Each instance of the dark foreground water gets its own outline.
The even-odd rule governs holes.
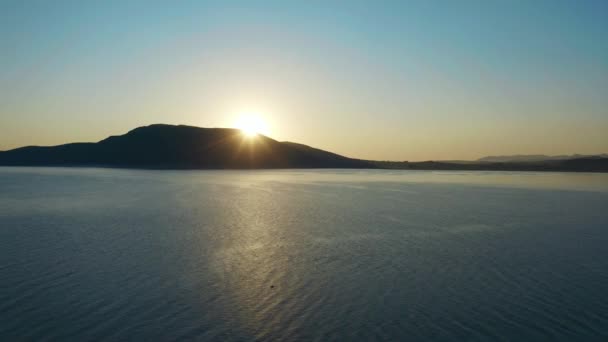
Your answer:
[[[245,341],[262,340],[307,341],[386,340],[608,340],[608,174],[368,171],[148,171],[100,169],[0,168],[0,341],[185,340]]]

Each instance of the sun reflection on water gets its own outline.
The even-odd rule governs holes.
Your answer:
[[[285,306],[289,306],[294,297],[293,288],[289,286],[289,278],[298,277],[294,273],[296,269],[290,266],[293,258],[289,250],[294,245],[293,236],[285,232],[282,228],[287,219],[284,208],[285,203],[274,198],[271,193],[252,187],[239,188],[239,195],[232,204],[233,209],[229,214],[231,223],[229,233],[225,235],[225,247],[217,255],[217,271],[221,273],[226,287],[226,292],[230,297],[233,304],[232,311],[242,328],[256,338],[262,338],[272,335],[273,327],[285,326],[290,318],[285,316]]]

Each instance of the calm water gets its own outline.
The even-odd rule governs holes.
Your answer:
[[[294,341],[397,340],[606,340],[608,336],[608,174],[370,171],[145,171],[104,169],[0,168],[0,341],[25,340],[206,340],[229,341],[276,340]]]

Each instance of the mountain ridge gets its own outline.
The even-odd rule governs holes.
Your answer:
[[[62,165],[69,166],[92,165],[124,167],[218,169],[232,168],[239,169],[262,168],[297,168],[324,167],[349,168],[374,167],[368,161],[349,158],[301,144],[277,141],[261,134],[253,138],[246,137],[239,129],[225,128],[205,128],[183,125],[154,124],[135,128],[122,135],[113,135],[94,143],[71,143],[54,146],[28,146],[6,151],[0,153],[0,165]]]
[[[52,146],[26,146],[6,151],[0,151],[0,165],[7,166],[95,166],[163,169],[261,169],[284,168],[350,168],[373,169],[428,170],[515,171],[608,172],[608,159],[602,156],[584,156],[567,159],[556,158],[545,160],[528,159],[511,161],[486,159],[502,157],[485,157],[475,161],[440,161],[404,162],[364,160],[351,158],[306,145],[287,141],[280,142],[263,135],[248,138],[240,130],[231,128],[205,128],[183,125],[153,124],[135,128],[122,135],[113,135],[96,142],[81,142]],[[533,155],[534,158],[543,155]]]

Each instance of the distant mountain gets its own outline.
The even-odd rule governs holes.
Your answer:
[[[93,166],[170,169],[253,169],[276,168],[370,168],[420,170],[472,170],[608,172],[608,155],[582,157],[577,155],[568,158],[539,156],[520,156],[488,157],[475,161],[436,161],[414,162],[375,161],[354,159],[304,145],[291,142],[280,142],[262,135],[250,139],[236,129],[218,128],[205,128],[157,124],[134,129],[123,135],[109,137],[96,143],[74,143],[49,147],[31,146],[0,152],[0,165],[7,166]]]
[[[37,166],[48,165],[59,166],[95,166],[161,168],[233,169],[266,168],[366,168],[375,167],[370,162],[349,158],[300,144],[277,141],[262,135],[252,138],[245,137],[239,130],[223,128],[205,128],[157,124],[137,128],[123,135],[110,137],[96,143],[74,143],[50,147],[28,146],[0,153],[0,165],[20,165]]]
[[[497,156],[489,156],[481,158],[476,161],[480,162],[527,162],[534,161],[557,160],[567,160],[571,159],[592,158],[608,158],[608,154],[590,155],[586,155],[575,154],[571,155],[559,155],[555,156],[539,155],[519,155]]]

